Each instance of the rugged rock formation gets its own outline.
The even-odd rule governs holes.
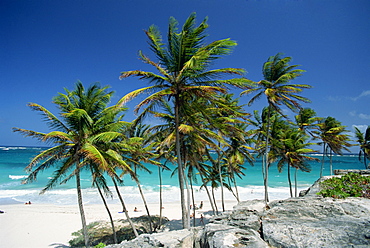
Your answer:
[[[266,207],[263,200],[254,200],[239,203],[232,212],[216,216],[203,228],[198,227],[191,230],[167,231],[150,235],[143,235],[131,241],[125,241],[121,244],[107,247],[124,248],[139,247],[150,248],[155,247],[178,248],[228,248],[235,247],[242,248],[247,247],[254,248],[277,247],[291,248],[296,247],[302,248],[323,247],[333,248],[340,247],[370,247],[370,199],[364,198],[356,198],[338,199],[318,197],[316,193],[320,191],[320,182],[332,177],[321,177],[307,190],[300,193],[300,197],[283,200],[273,201]],[[360,174],[366,175],[370,174],[370,170],[360,170]],[[335,177],[340,177],[340,174],[348,173],[348,171],[337,171]]]
[[[275,201],[270,204],[270,209],[264,212],[262,219],[263,236],[265,241],[274,247],[370,247],[370,219],[369,215],[370,205],[370,200],[365,198],[350,198],[343,200],[338,200],[330,198],[294,198],[281,201]]]
[[[197,228],[190,230],[170,231],[148,235],[144,234],[131,241],[125,241],[121,244],[108,246],[117,248],[140,247],[149,248],[156,247],[179,248],[206,248],[249,247],[253,248],[278,247],[370,247],[370,200],[365,198],[355,198],[339,199],[312,197],[313,193],[310,197],[293,198],[271,202],[266,209],[263,200],[257,200],[242,202],[230,213],[214,217],[204,228]]]

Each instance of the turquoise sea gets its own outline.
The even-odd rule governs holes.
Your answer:
[[[74,178],[65,184],[58,186],[42,195],[39,192],[53,174],[53,169],[40,173],[37,181],[29,184],[21,184],[22,180],[28,176],[24,169],[35,155],[44,149],[39,147],[0,147],[0,205],[6,204],[23,203],[29,201],[36,203],[55,204],[76,204],[76,197],[75,182]],[[245,175],[242,179],[238,179],[238,189],[241,200],[254,199],[263,199],[263,184],[261,172],[261,160],[256,160],[254,166],[246,165]],[[276,166],[271,166],[269,173],[269,193],[270,199],[283,199],[289,197],[289,192],[286,169],[281,173],[278,172]],[[152,172],[151,174],[141,171],[139,173],[139,178],[144,190],[146,200],[150,203],[154,203],[159,201],[159,184],[158,169],[152,165],[147,166]],[[164,171],[162,174],[163,179],[164,202],[175,202],[179,201],[179,191],[177,173],[171,178],[171,171]],[[311,162],[311,172],[298,172],[298,185],[300,190],[307,188],[319,178],[321,162]],[[352,155],[333,156],[333,169],[363,169],[364,165],[360,163],[356,154]],[[82,174],[83,199],[85,204],[100,204],[101,202],[96,189],[91,188],[91,182],[88,172]],[[136,185],[129,176],[124,176],[124,186],[121,186],[121,190],[127,203],[140,203],[141,199]],[[200,180],[195,188],[196,192],[195,197],[198,201],[206,198],[206,194],[204,189],[200,189]],[[325,163],[324,175],[330,175],[328,158]],[[225,200],[235,200],[231,193],[226,193]],[[118,203],[118,198],[114,195],[108,202]],[[220,199],[218,190],[215,195]],[[321,155],[319,153],[317,157],[321,159]],[[167,164],[172,169],[175,167]]]

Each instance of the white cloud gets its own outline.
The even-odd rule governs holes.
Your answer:
[[[332,102],[337,102],[342,100],[342,97],[338,96],[328,96],[327,99]]]
[[[365,114],[361,113],[357,116],[359,116],[359,118],[367,120],[370,120],[370,115]]]
[[[363,91],[360,95],[356,97],[355,97],[350,98],[354,101],[356,101],[361,98],[366,96],[370,96],[370,90],[365,90],[367,91]]]
[[[358,113],[355,111],[350,111],[348,114],[353,117],[357,117],[361,119],[368,120],[370,120],[370,115],[362,113]]]

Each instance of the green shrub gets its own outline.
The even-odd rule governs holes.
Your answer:
[[[93,247],[96,248],[103,248],[107,246],[103,243],[100,243],[95,246]]]
[[[370,198],[370,177],[366,176],[362,176],[356,173],[349,173],[340,177],[334,177],[324,181],[320,183],[321,191],[316,194],[326,197],[340,198],[353,197],[363,197]]]

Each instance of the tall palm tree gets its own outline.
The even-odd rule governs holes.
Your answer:
[[[107,114],[113,112],[117,115],[125,109],[119,107],[107,108],[107,106],[113,93],[112,91],[108,91],[108,87],[101,88],[98,84],[93,84],[89,88],[85,89],[81,82],[77,82],[74,92],[66,89],[66,94],[61,93],[53,99],[60,111],[60,119],[42,106],[34,103],[28,104],[32,109],[40,112],[49,126],[53,131],[46,133],[17,128],[12,129],[15,131],[53,145],[55,145],[35,156],[26,168],[30,173],[25,182],[27,183],[36,180],[38,173],[52,166],[56,166],[53,176],[41,192],[42,193],[54,187],[59,183],[63,183],[75,176],[76,180],[78,201],[86,247],[90,246],[87,232],[86,221],[82,202],[82,198],[80,182],[80,174],[81,170],[94,166],[97,170],[106,172],[110,176],[119,180],[118,176],[115,172],[111,164],[123,164],[110,156],[108,152],[105,144],[112,141],[122,134],[107,129],[106,118]],[[122,122],[117,121],[114,125],[122,126]]]
[[[359,159],[361,162],[361,157],[363,157],[363,160],[362,160],[364,164],[366,169],[370,168],[369,167],[367,164],[367,160],[369,160],[370,158],[370,127],[369,125],[366,129],[365,133],[361,132],[361,130],[357,127],[355,127],[355,134],[360,147],[359,155]]]
[[[281,171],[284,165],[287,164],[288,175],[288,179],[290,190],[290,196],[293,197],[292,185],[291,180],[290,168],[295,168],[295,192],[294,196],[297,197],[297,171],[299,170],[307,172],[311,170],[309,165],[306,161],[318,161],[319,159],[311,157],[308,154],[315,152],[314,150],[308,147],[315,144],[307,142],[309,137],[301,131],[288,126],[285,128],[280,130],[279,134],[279,138],[274,140],[275,143],[273,155],[277,157],[278,162],[277,166],[279,171]]]
[[[330,116],[320,121],[318,125],[319,129],[316,131],[314,131],[315,135],[321,139],[323,146],[323,151],[322,164],[320,172],[320,177],[322,177],[324,166],[325,156],[329,155],[330,161],[330,174],[333,175],[332,160],[332,153],[338,154],[342,155],[342,150],[351,151],[347,148],[351,146],[350,142],[349,144],[350,139],[348,134],[343,133],[348,132],[345,128],[345,126],[342,126],[340,121],[339,121],[334,118]]]
[[[202,21],[200,25],[196,26],[195,21],[196,16],[193,12],[185,22],[180,32],[178,30],[178,22],[172,17],[170,18],[167,39],[167,44],[165,44],[158,28],[153,25],[145,32],[149,40],[150,47],[159,62],[155,62],[141,52],[139,52],[140,57],[144,62],[153,66],[160,74],[138,70],[122,72],[120,78],[126,78],[132,76],[136,76],[143,80],[147,80],[154,85],[136,90],[128,94],[121,99],[121,104],[143,93],[153,93],[136,106],[136,111],[147,104],[159,102],[160,99],[171,100],[174,111],[174,115],[176,146],[176,150],[182,214],[183,227],[185,228],[189,226],[187,207],[185,203],[184,186],[184,168],[181,160],[180,133],[179,129],[183,114],[183,109],[186,104],[185,100],[187,96],[191,96],[202,97],[208,99],[212,99],[217,92],[226,93],[225,85],[241,86],[243,80],[235,78],[233,79],[220,79],[222,76],[230,74],[242,75],[245,70],[232,68],[210,69],[211,62],[220,57],[229,54],[236,43],[230,39],[218,40],[206,45],[205,43],[207,24],[207,18]]]
[[[310,131],[317,129],[317,125],[318,123],[322,118],[316,116],[316,112],[313,109],[309,108],[302,108],[301,110],[300,108],[298,115],[295,116],[295,124],[298,128],[299,130],[309,134],[313,137],[315,135]]]
[[[283,57],[279,53],[274,56],[269,57],[267,61],[264,63],[262,71],[264,79],[257,82],[250,80],[246,80],[246,90],[241,93],[241,95],[247,94],[256,93],[249,101],[248,106],[264,95],[267,99],[268,107],[268,118],[266,140],[265,163],[266,163],[264,176],[265,198],[266,204],[269,200],[268,195],[268,173],[269,163],[268,154],[270,134],[269,135],[270,127],[270,118],[271,110],[273,109],[280,113],[281,113],[280,105],[283,105],[294,111],[300,109],[300,105],[299,101],[304,102],[311,102],[306,98],[299,95],[299,93],[304,89],[312,88],[311,86],[306,84],[293,84],[290,82],[303,74],[304,70],[296,68],[300,65],[289,65],[292,58],[290,57]]]

